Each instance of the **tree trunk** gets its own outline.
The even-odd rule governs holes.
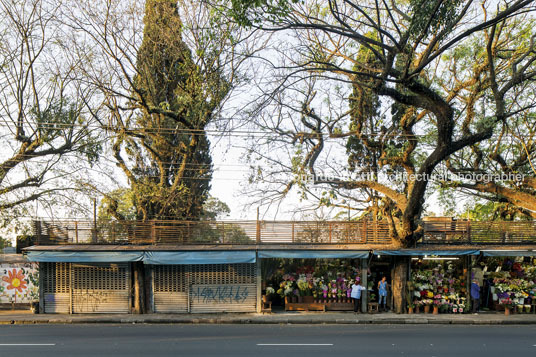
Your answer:
[[[133,314],[142,314],[144,310],[144,269],[143,262],[133,262],[134,282],[134,309]]]
[[[392,285],[391,283],[394,305],[394,311],[398,314],[405,312],[406,301],[406,292],[408,276],[407,276],[409,260],[405,257],[395,257],[392,277]]]

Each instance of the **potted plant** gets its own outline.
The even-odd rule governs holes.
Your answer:
[[[435,315],[439,313],[439,306],[441,305],[441,301],[439,300],[434,300],[433,307],[433,314]]]
[[[408,304],[408,314],[413,314],[415,306],[416,305],[412,302],[411,302],[409,303]]]
[[[505,311],[505,315],[510,315],[510,310],[513,306],[514,304],[512,299],[508,297],[509,298],[503,298],[499,300],[499,304],[504,307]]]

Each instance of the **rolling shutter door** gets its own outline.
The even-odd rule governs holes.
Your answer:
[[[78,264],[72,264],[72,281],[73,279],[72,303],[73,313],[130,313],[130,268],[128,263],[106,264]]]
[[[188,265],[153,265],[153,275],[154,311],[158,313],[183,313],[188,312],[188,271]]]
[[[192,313],[215,312],[255,312],[257,300],[256,291],[256,281],[255,277],[256,269],[256,264],[246,263],[239,264],[221,264],[199,265],[190,265],[190,310]]]
[[[40,274],[43,274],[43,283],[44,313],[70,313],[70,263],[40,263]]]

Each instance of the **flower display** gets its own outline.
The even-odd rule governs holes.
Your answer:
[[[510,258],[506,258],[500,263],[501,268],[500,271],[491,274],[495,294],[494,299],[501,305],[511,307],[517,305],[523,305],[531,300],[536,294],[536,267],[532,264],[527,264],[520,262],[512,262]]]
[[[332,260],[324,262],[319,261],[317,265],[296,268],[296,273],[290,272],[286,272],[280,275],[279,288],[276,292],[282,297],[295,295],[304,296],[313,296],[314,298],[331,299],[350,299],[351,291],[351,286],[360,274],[360,269],[355,266],[348,260]]]
[[[413,305],[420,306],[432,305],[438,308],[440,312],[463,312],[465,308],[465,297],[463,297],[465,290],[464,277],[462,272],[456,267],[454,263],[449,261],[443,262],[430,261],[428,262],[422,262],[414,267],[412,273],[412,277],[408,286],[414,290],[407,296],[413,298]]]

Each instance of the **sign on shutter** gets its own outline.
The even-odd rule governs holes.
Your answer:
[[[255,312],[256,308],[257,298],[256,293],[255,264],[222,264],[200,265],[192,265],[190,292],[190,311],[193,313],[210,312]]]
[[[191,312],[255,312],[256,304],[256,284],[216,284],[210,285],[200,284],[196,284],[191,286]]]
[[[153,291],[154,311],[162,313],[183,313],[188,311],[193,313],[206,312],[255,312],[257,303],[255,270],[255,264],[244,263],[242,264],[206,264],[184,265],[153,265]]]

